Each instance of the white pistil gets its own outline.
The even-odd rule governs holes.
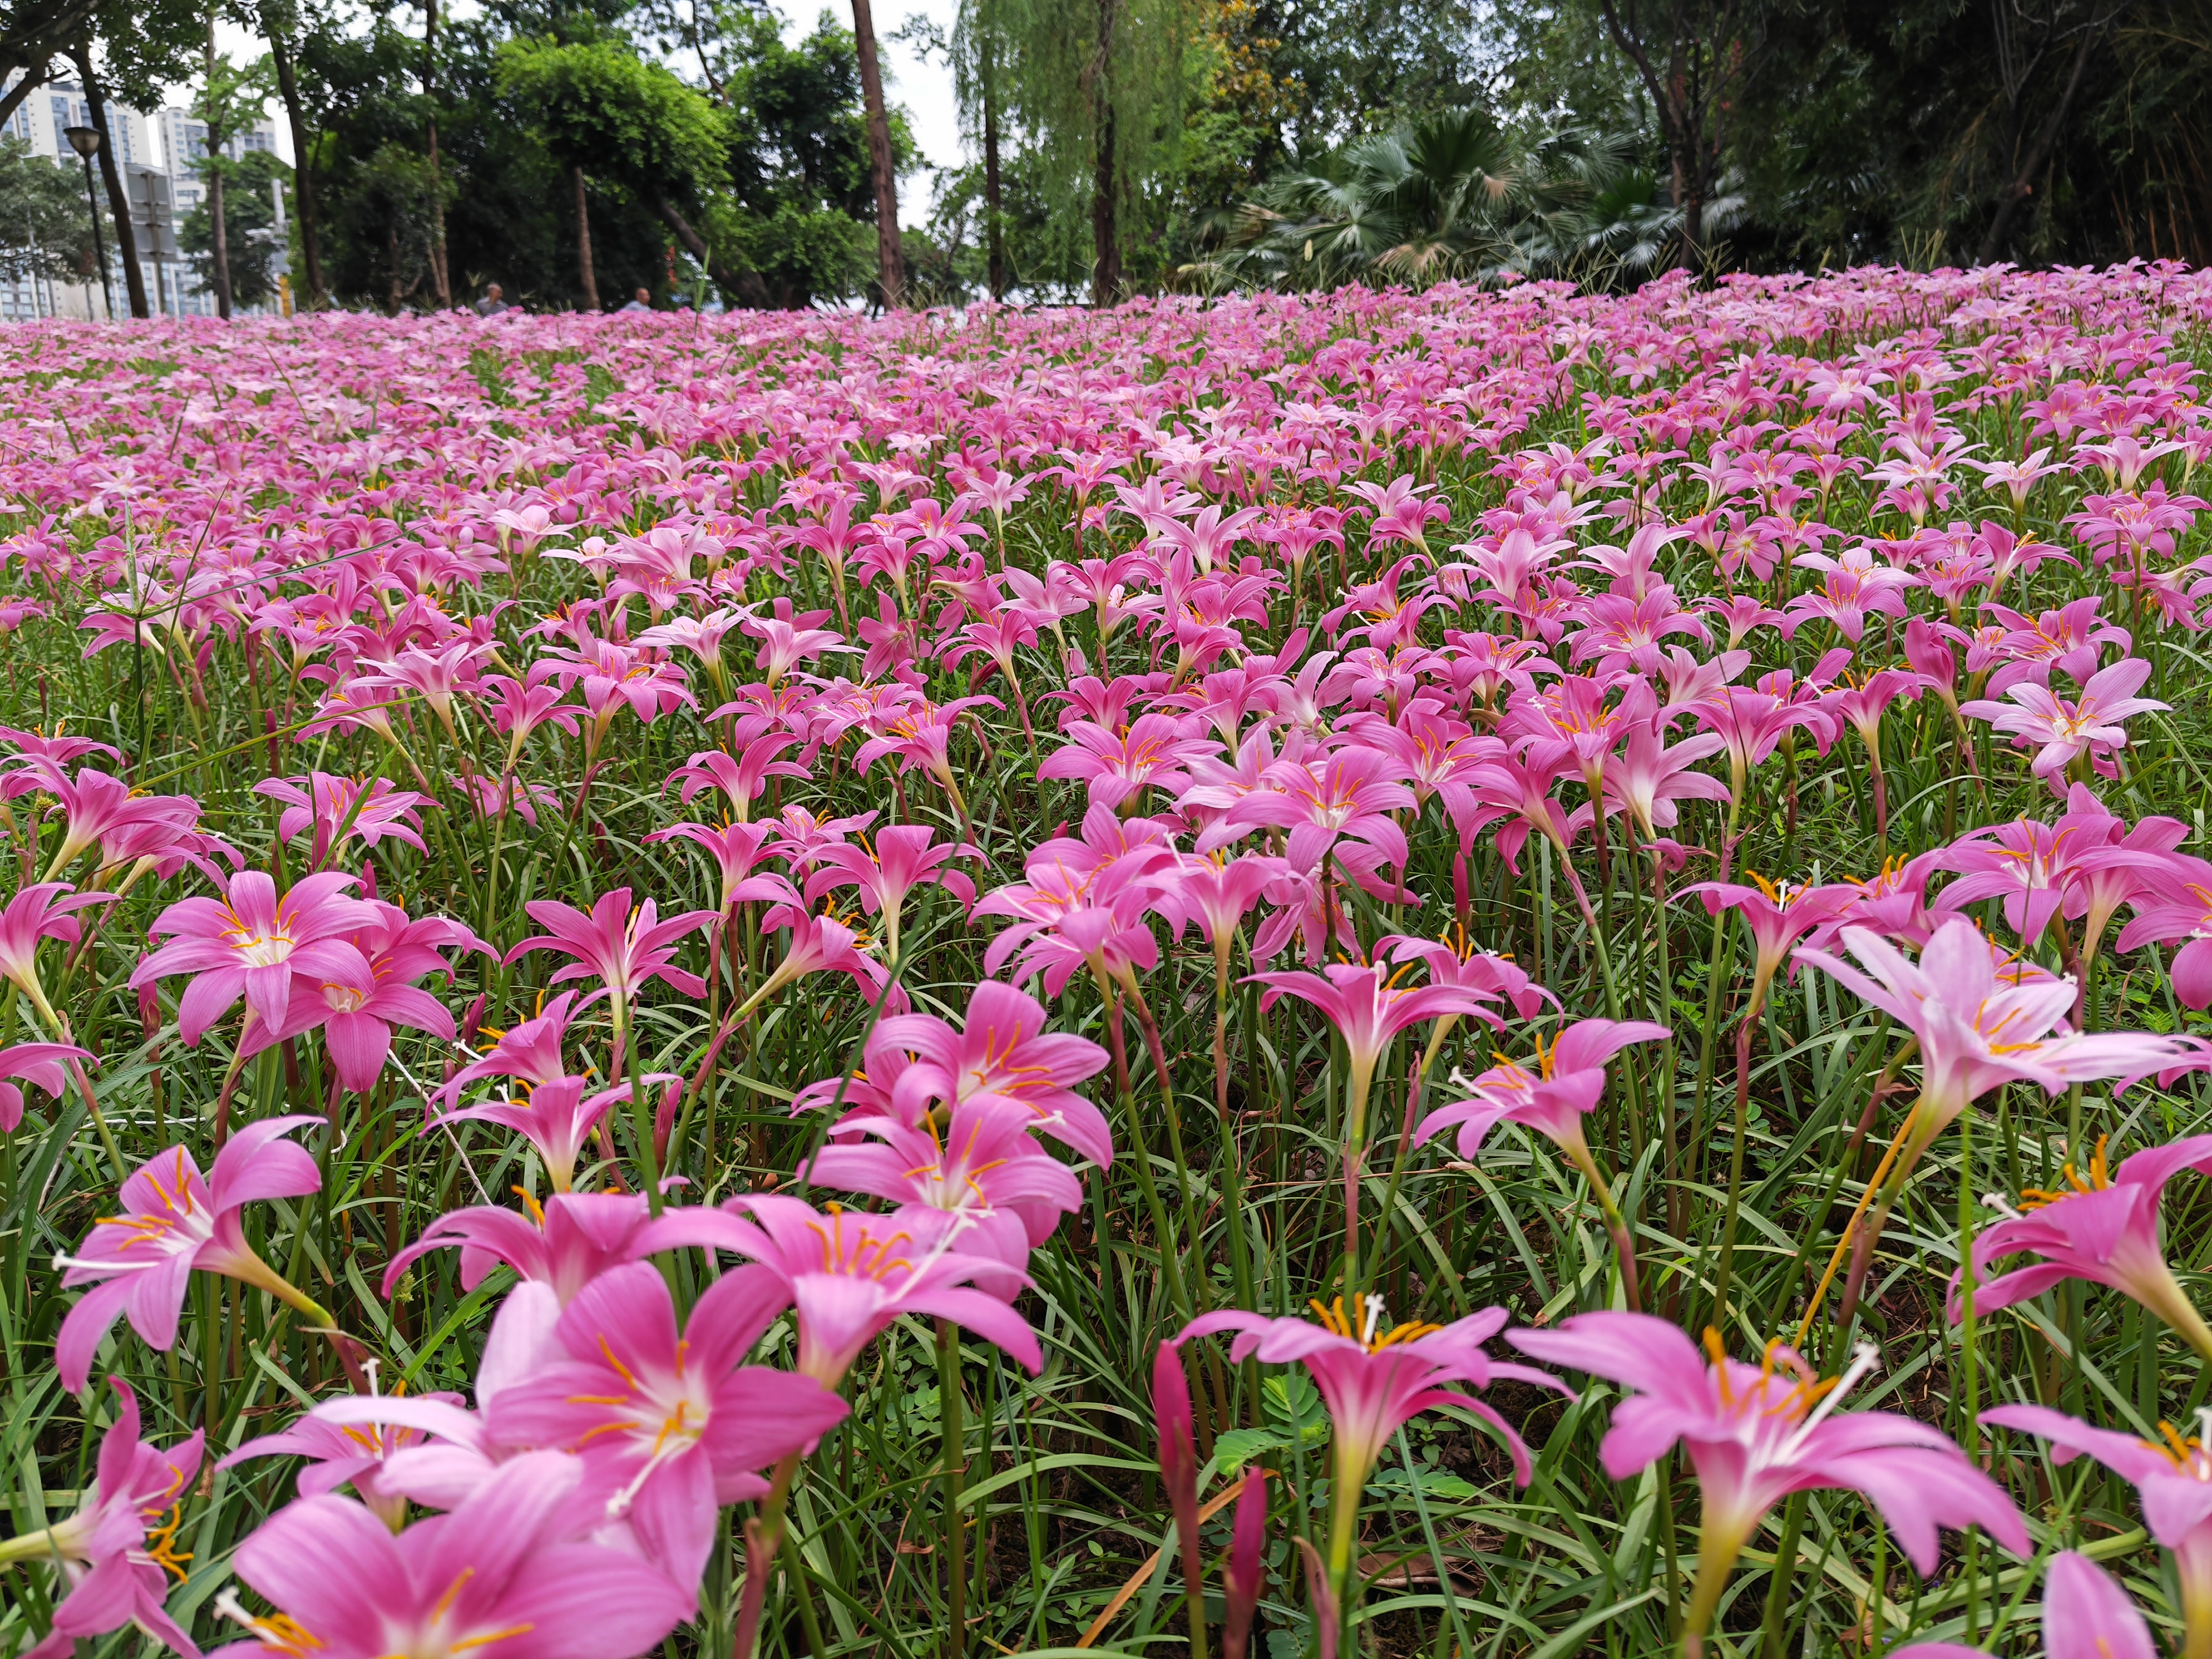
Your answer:
[[[1782,1448],[1778,1462],[1794,1457],[1815,1430],[1863,1376],[1880,1364],[1880,1352],[1872,1342],[1861,1342],[1856,1346],[1852,1363]]]
[[[1385,1312],[1385,1304],[1382,1295],[1370,1292],[1365,1299],[1365,1311],[1361,1339],[1363,1346],[1371,1346],[1378,1327]]]

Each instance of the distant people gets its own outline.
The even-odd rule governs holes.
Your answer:
[[[634,291],[634,297],[619,309],[623,313],[648,313],[652,311],[649,288],[640,287]]]
[[[502,286],[494,282],[486,286],[483,297],[475,303],[474,309],[478,315],[489,318],[503,313],[512,308],[502,300]]]

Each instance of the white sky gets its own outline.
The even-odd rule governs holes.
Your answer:
[[[957,0],[879,0],[876,18],[888,100],[904,108],[925,164],[932,168],[955,166],[965,159],[951,73],[942,63],[925,63],[907,43],[889,38],[908,17],[923,16],[949,33],[957,11]],[[847,0],[772,0],[791,40],[810,33],[821,10],[828,9],[838,24],[849,28],[852,17]],[[223,18],[217,24],[217,48],[242,62],[258,56],[266,49],[258,36]],[[901,218],[910,226],[922,222],[929,206],[930,180],[919,173],[901,180]],[[277,153],[288,164],[295,161],[289,125],[282,117],[281,106],[272,103],[270,112],[276,128]],[[191,86],[170,87],[167,102],[182,106],[190,102]]]

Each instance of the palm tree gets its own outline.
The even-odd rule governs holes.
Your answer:
[[[1329,288],[1351,281],[1424,286],[1450,278],[1484,278],[1510,271],[1601,286],[1655,269],[1680,242],[1682,212],[1662,199],[1656,175],[1636,164],[1638,139],[1567,126],[1542,130],[1517,143],[1483,110],[1462,107],[1345,143],[1304,168],[1269,180],[1218,226],[1223,252],[1183,273],[1197,287],[1245,283],[1292,289]],[[1707,204],[1708,225],[1722,228],[1732,202]]]

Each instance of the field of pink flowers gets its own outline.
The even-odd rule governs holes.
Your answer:
[[[0,1655],[264,1654],[320,1659],[1128,1656],[2017,1655],[2212,1659],[2212,1328],[2200,1311],[2212,1265],[2212,832],[2207,832],[2212,564],[2191,483],[2212,448],[2195,359],[2212,346],[2212,275],[2142,265],[2105,272],[1856,272],[1583,296],[1554,286],[913,315],[19,325],[0,333],[0,827],[11,895],[0,909]]]

